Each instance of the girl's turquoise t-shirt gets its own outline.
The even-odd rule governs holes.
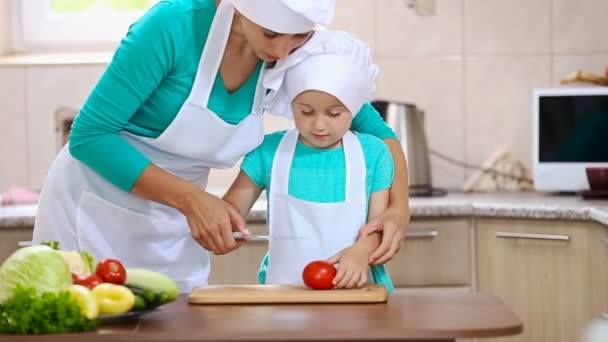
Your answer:
[[[70,151],[73,156],[91,168],[111,183],[126,191],[130,190],[150,161],[119,135],[123,130],[137,135],[156,138],[165,130],[174,119],[190,92],[202,51],[208,38],[210,27],[216,11],[215,0],[161,0],[141,18],[131,26],[116,51],[111,62],[95,86],[76,117],[70,136]],[[256,85],[262,66],[260,62],[252,75],[239,89],[231,93],[227,91],[219,74],[213,75],[214,83],[208,105],[220,118],[231,124],[240,123],[251,111]],[[382,138],[395,138],[394,134],[368,102],[353,122],[352,129]],[[205,144],[205,137],[201,135],[199,143]]]
[[[288,192],[290,196],[304,200],[323,203],[345,201],[345,193],[346,167],[343,146],[332,149],[318,149],[310,147],[298,140],[295,150],[289,176]],[[372,135],[354,132],[362,146],[366,168],[366,185],[367,207],[372,193],[390,188],[394,178],[394,162],[387,145],[380,139]],[[287,131],[281,131],[266,135],[261,145],[245,157],[242,162],[241,168],[258,187],[269,191],[271,174],[273,162],[279,143]]]

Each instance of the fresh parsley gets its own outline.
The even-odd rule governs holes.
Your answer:
[[[73,299],[71,299],[69,293],[62,291],[57,294],[48,292],[41,295],[37,295],[34,289],[17,286],[13,291],[14,295],[9,299],[0,305],[0,334],[46,334],[90,331],[95,330],[100,321],[96,320],[89,320],[84,316],[78,303]]]

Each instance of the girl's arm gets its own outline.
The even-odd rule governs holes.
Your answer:
[[[368,271],[369,265],[372,259],[370,257],[380,244],[381,232],[375,232],[368,235],[362,236],[357,242],[341,251],[329,259],[328,262],[334,264],[339,263],[338,271],[332,282],[336,288],[357,288],[361,287],[368,282]],[[383,213],[388,205],[389,197],[389,189],[373,192],[370,199],[369,214],[370,217]]]
[[[390,193],[388,188],[384,190],[378,191],[371,194],[370,199],[368,213],[368,218],[372,219],[379,216],[387,210],[389,203],[389,197]],[[377,231],[371,234],[360,237],[356,243],[366,250],[370,250],[369,252],[369,256],[379,247],[382,235],[382,233]],[[372,260],[370,257],[370,263]]]
[[[245,218],[260,195],[263,189],[257,186],[247,175],[244,171],[240,170],[237,177],[223,198],[227,202],[231,204],[239,213],[244,218]]]

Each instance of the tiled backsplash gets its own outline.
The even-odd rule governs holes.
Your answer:
[[[608,0],[436,0],[436,12],[430,16],[420,16],[407,7],[407,0],[339,0],[333,28],[347,30],[371,44],[381,69],[378,83],[377,98],[414,102],[425,111],[426,125],[430,148],[469,163],[481,164],[497,145],[507,145],[529,166],[531,158],[531,88],[556,85],[565,74],[580,68],[600,73],[608,63],[608,25],[603,15],[608,12]],[[103,64],[55,65],[0,66],[0,171],[0,190],[10,185],[40,186],[55,153],[54,111],[60,106],[80,107],[104,68]],[[441,187],[460,188],[468,174],[461,168],[432,157],[434,183]],[[227,186],[237,172],[236,168],[212,172],[210,186],[217,188]],[[267,131],[287,128],[291,124],[281,118],[266,116]],[[6,35],[0,24],[0,51]],[[0,8],[0,19],[7,13]]]

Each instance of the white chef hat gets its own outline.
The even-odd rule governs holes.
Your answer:
[[[260,26],[278,33],[294,34],[307,32],[313,30],[316,24],[324,25],[328,25],[333,17],[335,9],[335,0],[231,0],[237,10],[247,18]]]
[[[375,81],[378,74],[378,66],[373,63],[371,51],[367,44],[354,38],[345,32],[333,31],[316,31],[310,40],[287,57],[278,61],[276,65],[265,72],[263,82],[264,87],[269,90],[264,99],[265,110],[272,114],[293,118],[291,103],[297,95],[307,90],[319,90],[333,95],[345,105],[354,117],[358,112],[365,102],[370,100],[375,90]]]

